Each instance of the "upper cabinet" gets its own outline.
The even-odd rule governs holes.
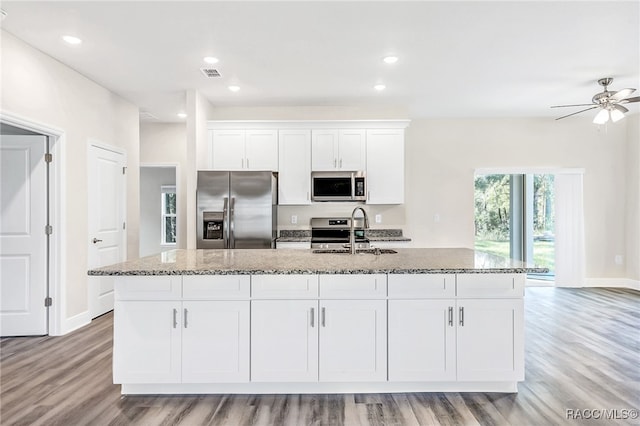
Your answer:
[[[365,130],[357,129],[331,130],[332,129],[318,129],[312,131],[312,171],[334,171],[338,170],[353,171],[365,170],[366,166],[366,143]]]
[[[366,131],[366,139],[367,143],[366,158],[367,167],[366,172],[368,193],[367,204],[404,204],[404,129],[374,129]]]
[[[311,187],[311,131],[303,129],[295,130],[280,130],[278,138],[279,168],[278,191],[278,204],[283,205],[303,205],[311,203],[310,193]]]
[[[210,159],[211,169],[216,170],[245,170],[278,171],[278,131],[273,129],[261,130],[231,130],[209,130]]]

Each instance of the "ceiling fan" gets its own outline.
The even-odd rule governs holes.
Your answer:
[[[590,107],[555,119],[558,120],[565,118],[590,110],[598,108],[601,109],[592,121],[597,124],[603,124],[610,120],[616,122],[623,118],[625,113],[629,111],[623,104],[636,102],[640,102],[640,96],[629,98],[628,96],[633,93],[636,89],[630,88],[626,88],[619,91],[609,91],[608,87],[614,79],[610,77],[608,78],[602,78],[598,80],[598,84],[604,87],[604,91],[593,96],[591,104],[554,105],[550,107],[552,108],[576,107],[588,106]]]

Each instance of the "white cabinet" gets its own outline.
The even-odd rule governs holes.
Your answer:
[[[171,301],[116,301],[114,305],[114,333],[113,364],[113,375],[114,383],[179,383],[181,379],[181,335],[179,302]]]
[[[367,187],[368,191],[367,204],[404,204],[404,130],[400,129],[373,129],[366,132],[366,139],[367,143],[366,156]]]
[[[320,300],[320,345],[319,377],[320,381],[332,382],[387,381],[386,300]]]
[[[309,241],[302,241],[298,242],[288,241],[283,241],[281,242],[277,241],[276,244],[276,248],[279,249],[296,249],[307,250],[311,249],[311,242]]]
[[[457,305],[457,381],[519,381],[524,380],[524,309],[522,299],[458,299]]]
[[[454,299],[440,299],[438,300],[390,300],[388,308],[389,324],[389,381],[456,381],[456,336],[453,317],[455,304]]]
[[[314,382],[318,380],[318,363],[317,300],[253,300],[251,308],[251,380],[258,382]]]
[[[365,130],[355,129],[347,129],[343,130],[312,130],[312,171],[333,171],[337,170],[354,171],[366,170],[366,143]]]
[[[209,383],[228,382],[237,383],[249,381],[249,301],[185,301],[182,305],[182,383]]]
[[[115,284],[117,300],[115,304],[113,366],[114,383],[130,384],[143,383],[240,383],[249,381],[249,276],[187,276],[183,277],[177,276],[150,276],[146,277],[120,277]],[[244,300],[196,300],[235,298]],[[152,289],[155,284],[157,291],[154,296]],[[156,300],[170,297],[174,300]]]
[[[210,163],[213,170],[253,170],[278,171],[278,143],[277,130],[266,129],[268,130],[209,130]]]
[[[279,172],[278,185],[278,205],[305,205],[311,203],[310,193],[311,189],[311,130],[280,130],[278,137]]]

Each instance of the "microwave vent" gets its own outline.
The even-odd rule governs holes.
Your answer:
[[[208,78],[214,78],[219,77],[221,76],[218,70],[211,68],[201,68],[201,72]]]

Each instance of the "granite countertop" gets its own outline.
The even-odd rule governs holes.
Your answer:
[[[412,240],[404,235],[401,229],[368,229],[364,231],[366,236],[370,241],[387,241],[408,242]],[[281,230],[279,236],[276,241],[279,242],[307,242],[311,241],[311,230]]]
[[[397,250],[397,254],[321,254],[308,250],[282,249],[246,250],[172,250],[156,255],[90,270],[88,274],[94,276],[117,275],[209,275],[268,274],[325,274],[414,273],[507,273],[546,272],[546,268],[537,268],[518,261],[463,248],[407,248]]]

